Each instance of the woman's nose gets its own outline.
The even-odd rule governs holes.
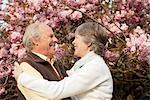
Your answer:
[[[74,45],[75,44],[75,40],[71,43]]]

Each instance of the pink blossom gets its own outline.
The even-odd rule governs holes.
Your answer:
[[[115,16],[114,20],[115,19],[121,19],[122,16],[121,15],[120,11],[116,11]]]
[[[108,25],[108,21],[109,23],[111,21],[110,17],[106,16],[108,15],[103,15],[102,22],[105,24],[103,25]]]
[[[4,49],[6,48],[4,47],[0,49],[0,58],[5,57],[8,55],[8,50]]]
[[[42,0],[27,0],[28,3],[31,7],[33,4],[33,8],[34,7],[36,11],[40,10],[41,6],[39,5],[44,1]],[[28,11],[33,12],[33,9],[30,9],[29,7]]]
[[[35,11],[34,7],[29,7],[31,8],[25,8],[25,10],[26,14],[27,12],[30,13],[35,13]]]
[[[130,47],[130,50],[131,52],[135,52],[137,50],[141,52],[143,52],[144,48],[150,46],[150,42],[148,42],[148,39],[146,34],[140,34],[142,35],[134,34],[129,34],[130,38],[126,38],[126,42],[128,42],[126,44],[129,49]]]
[[[14,43],[17,41],[21,40],[23,36],[24,35],[22,35],[18,32],[11,32],[13,33],[9,36],[11,37],[11,42]]]
[[[121,19],[121,18],[126,16],[127,12],[126,10],[122,10],[120,11],[116,11],[115,16],[114,20],[115,19],[117,19],[117,20]]]
[[[109,24],[109,26],[108,26],[111,32],[113,32],[115,34],[121,33],[121,30],[119,28],[120,25],[116,23],[117,24],[111,23],[113,24]]]
[[[58,1],[56,0],[51,0],[52,3],[55,7],[58,3]]]
[[[2,72],[0,72],[0,79],[4,77],[4,73]]]
[[[17,18],[18,19],[22,19],[23,16],[16,12],[14,14]]]
[[[79,11],[84,12],[86,12],[86,9],[84,8],[80,8]]]
[[[86,4],[85,8],[86,10],[90,10],[93,9],[93,5],[89,3],[87,4]]]
[[[75,35],[74,33],[70,32],[70,34],[69,32],[67,36],[66,36],[68,40],[72,39]]]
[[[11,30],[13,30],[15,28],[9,24],[7,24],[6,27],[6,31]]]
[[[15,16],[10,14],[9,17],[10,15],[10,20],[13,21],[17,20],[16,19],[16,17]]]
[[[134,32],[140,34],[144,34],[145,32],[143,29],[142,30],[140,26],[137,26],[135,30],[134,28]]]
[[[127,2],[127,0],[122,0],[122,4],[126,4]]]
[[[120,28],[124,31],[125,31],[129,28],[128,27],[125,23],[123,24],[122,24]]]
[[[73,11],[71,10],[64,10],[60,12],[59,11],[58,15],[63,18],[65,18],[70,15]]]
[[[0,48],[4,47],[4,43],[2,42],[0,42]]]
[[[105,57],[110,61],[115,61],[119,56],[119,54],[117,53],[112,52],[108,50],[107,50],[105,54]]]
[[[150,46],[143,46],[142,49],[139,50],[139,54],[138,59],[141,60],[147,61],[147,62],[150,66]]]
[[[22,27],[20,26],[18,26],[14,29],[16,29],[16,31],[20,33],[22,31]]]
[[[131,46],[130,49],[131,52],[135,52],[136,50],[136,46]]]
[[[128,38],[125,39],[126,41],[127,48],[128,47],[132,46],[131,40]]]
[[[34,4],[32,5],[36,7],[39,6],[40,3],[44,1],[42,0],[27,0],[28,4],[30,5]]]
[[[90,3],[97,4],[99,3],[99,0],[89,0]]]
[[[10,50],[9,48],[10,54],[18,55],[16,54],[18,54],[17,50],[18,52],[19,46],[21,44],[13,43],[11,46]]]
[[[40,16],[40,14],[35,14],[33,17],[33,21],[36,21]]]
[[[24,48],[22,48],[18,50],[18,58],[21,59],[26,55],[26,49]]]
[[[56,59],[61,60],[59,59],[63,59],[61,58],[65,56],[65,52],[63,48],[57,48],[56,53],[55,51],[55,55]]]
[[[134,15],[135,12],[130,9],[129,11],[128,9],[128,16],[130,16]]]
[[[50,24],[50,20],[46,19],[43,23],[47,24],[48,26]]]
[[[145,34],[141,34],[139,38],[138,39],[137,43],[135,43],[139,46],[143,44],[147,41],[147,36]]]
[[[0,89],[0,95],[5,92],[5,88],[3,87],[1,88]],[[0,74],[0,76],[1,76],[1,75]]]
[[[74,1],[78,4],[82,4],[86,3],[86,0],[76,0]]]
[[[121,17],[125,17],[127,13],[127,11],[125,10],[121,10]]]
[[[57,17],[52,17],[54,18],[50,20],[51,27],[59,27],[59,25],[60,19]]]
[[[78,11],[74,11],[70,16],[71,19],[74,20],[80,20],[78,19],[82,18],[82,13]]]

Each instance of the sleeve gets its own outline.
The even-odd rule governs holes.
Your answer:
[[[54,81],[49,81],[42,79],[37,78],[30,75],[24,72],[19,76],[18,81],[20,83],[26,87],[31,89],[37,92],[38,94],[39,95],[44,96],[50,99],[59,99],[67,97],[76,95],[82,93],[91,89],[95,87],[106,80],[107,79],[107,75],[105,75],[105,71],[101,71],[100,66],[96,64],[90,64],[86,66],[84,66],[81,68],[74,74],[70,76],[65,78],[62,80],[58,82]]]

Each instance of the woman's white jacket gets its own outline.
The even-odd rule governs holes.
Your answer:
[[[58,82],[54,81],[49,81],[35,77],[32,76],[24,72],[19,76],[18,81],[22,85],[35,91],[39,94],[38,95],[46,97],[50,99],[51,100],[56,100],[67,97],[74,96],[74,99],[77,100],[111,100],[112,96],[113,88],[113,82],[111,74],[109,69],[102,57],[96,54],[92,51],[93,52],[90,52],[75,63],[75,64],[72,68],[72,69],[67,72],[69,76]]]

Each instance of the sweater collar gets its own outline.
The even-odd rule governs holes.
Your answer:
[[[42,59],[46,61],[47,61],[48,57],[47,57],[44,55],[39,53],[33,52],[32,53],[38,56]]]
[[[27,55],[31,57],[34,62],[47,62],[47,58],[49,58],[41,54],[33,52],[28,52]]]

